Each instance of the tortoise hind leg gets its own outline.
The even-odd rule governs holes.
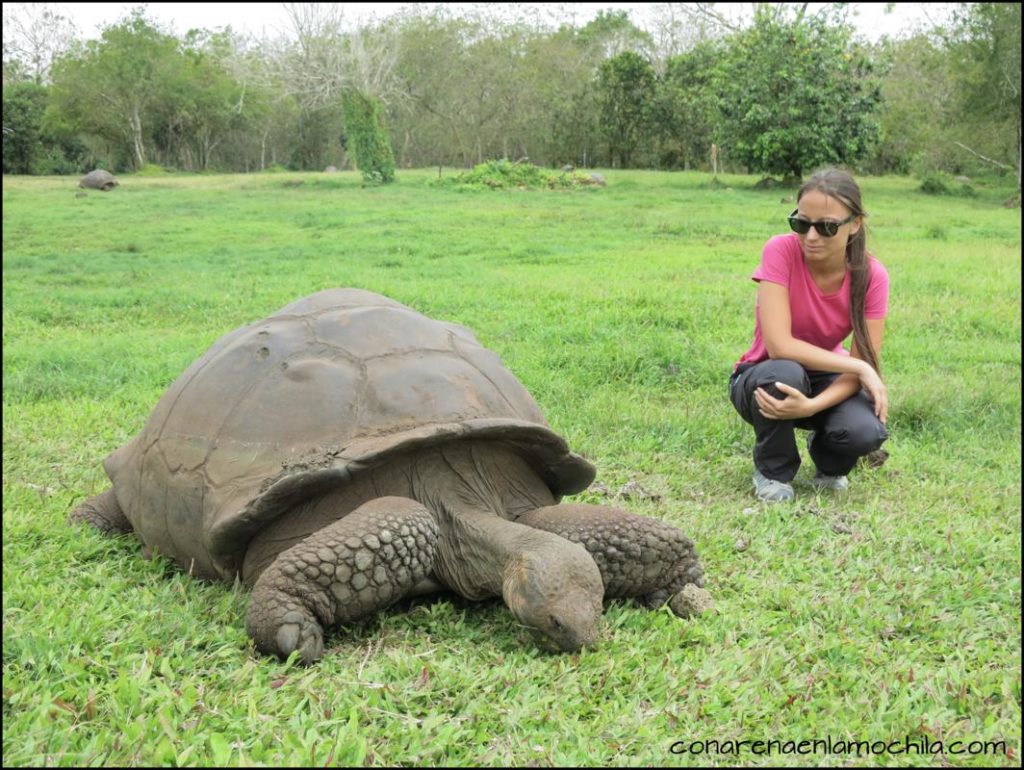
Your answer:
[[[561,504],[535,509],[518,518],[518,523],[555,533],[566,539],[584,546],[597,564],[604,582],[606,598],[630,597],[653,609],[667,602],[676,614],[685,617],[696,612],[702,598],[711,601],[703,588],[703,571],[692,541],[677,528],[653,518],[637,515],[619,508],[584,504]]]
[[[432,514],[416,501],[398,497],[383,497],[371,501],[281,553],[255,582],[245,624],[259,651],[285,657],[297,649],[304,664],[313,663],[323,655],[323,629],[362,618],[398,600],[431,572],[439,530]]]
[[[82,503],[71,512],[68,517],[69,522],[74,523],[84,522],[90,525],[105,535],[114,535],[130,533],[133,528],[121,509],[111,488],[104,492],[89,499]]]

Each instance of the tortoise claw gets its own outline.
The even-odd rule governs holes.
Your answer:
[[[294,611],[286,614],[281,623],[275,635],[275,640],[277,648],[276,653],[282,657],[286,658],[294,651],[299,650],[302,662],[307,665],[315,662],[323,656],[323,632],[319,624],[311,614]]]
[[[676,615],[682,618],[692,617],[714,608],[714,603],[710,593],[691,582],[669,600],[669,607]]]
[[[277,591],[277,596],[261,596],[260,601],[251,604],[246,623],[247,629],[261,652],[278,656],[284,661],[294,652],[298,650],[302,664],[309,665],[319,660],[324,654],[323,629],[313,613],[300,605],[296,599]]]
[[[247,630],[261,653],[278,655],[281,659],[287,659],[292,652],[299,651],[302,664],[310,665],[323,656],[323,629],[314,612],[305,606],[301,598],[295,595],[264,584],[254,591],[246,619]]]

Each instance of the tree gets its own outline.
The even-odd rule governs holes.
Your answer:
[[[646,150],[647,130],[649,123],[654,69],[650,67],[649,59],[654,47],[651,36],[632,22],[627,11],[599,11],[593,19],[578,29],[562,27],[558,36],[561,41],[572,43],[582,56],[572,84],[565,90],[566,96],[559,106],[560,122],[555,131],[564,145],[567,140],[572,142],[575,157],[585,165],[595,165],[603,160],[598,148],[603,144],[609,155],[602,161],[613,165],[618,156],[620,164],[629,165]],[[642,62],[633,74],[645,82],[639,85],[643,93],[622,93],[628,101],[618,110],[614,103],[613,89],[626,85],[618,77],[629,77],[627,60],[635,64]],[[647,106],[641,110],[637,102],[647,100]],[[628,157],[624,162],[619,156],[620,148]],[[609,64],[614,59],[618,59],[618,64]],[[607,123],[610,116],[614,123]]]
[[[701,45],[717,39],[729,32],[736,32],[738,26],[713,8],[714,3],[658,3],[650,6],[653,34],[654,48],[657,56],[655,66],[659,74],[663,73],[672,59]],[[734,10],[742,4],[732,4]]]
[[[394,156],[387,124],[387,110],[386,99],[397,93],[395,73],[398,53],[398,39],[389,26],[359,28],[345,37],[345,62],[348,72],[348,85],[344,98],[345,129],[349,145],[364,181],[386,184],[394,181],[395,173]]]
[[[469,165],[471,156],[468,130],[462,117],[462,107],[466,96],[461,84],[468,70],[465,51],[467,38],[470,34],[468,21],[450,18],[437,11],[429,14],[407,10],[394,21],[400,41],[398,61],[396,65],[396,84],[402,95],[391,111],[401,166],[413,166],[454,164]]]
[[[282,79],[298,101],[304,113],[323,115],[325,109],[338,108],[355,122],[344,127],[357,164],[366,179],[384,183],[394,181],[394,166],[389,134],[386,127],[386,101],[396,90],[394,72],[398,54],[395,39],[387,26],[366,27],[347,33],[343,31],[343,13],[339,4],[285,4],[299,43],[282,60],[288,71]]]
[[[720,116],[719,142],[724,152],[754,171],[800,177],[806,169],[826,164],[851,164],[867,155],[879,133],[874,111],[880,97],[870,61],[852,42],[852,29],[840,20],[823,15],[807,16],[801,13],[788,20],[778,7],[758,6],[752,26],[727,38],[723,60],[716,74]]]
[[[529,157],[539,163],[560,167],[567,163],[583,167],[594,164],[600,143],[595,72],[599,66],[592,51],[574,42],[575,31],[564,27],[552,33],[536,34],[526,39],[524,60],[521,70],[523,77],[519,90],[522,95],[519,110],[523,143],[529,147]]]
[[[364,181],[386,184],[394,181],[394,159],[388,133],[385,127],[380,102],[353,88],[346,97],[344,103],[345,124],[351,148]]]
[[[226,141],[232,129],[243,122],[243,86],[236,81],[226,66],[226,62],[233,54],[236,43],[229,32],[211,33],[200,30],[190,30],[175,51],[168,55],[160,70],[157,88],[161,98],[150,103],[145,112],[147,155],[150,161],[189,170],[208,170],[213,166],[218,148]]]
[[[956,113],[956,87],[947,50],[930,35],[919,34],[907,39],[883,41],[874,56],[884,70],[881,85],[882,98],[878,109],[879,141],[873,153],[869,168],[874,173],[929,173],[940,169],[951,170],[957,151],[953,142],[959,138],[960,122]]]
[[[119,158],[138,169],[147,163],[147,146],[152,137],[154,110],[165,105],[170,98],[168,85],[179,66],[179,43],[177,39],[160,31],[146,19],[141,9],[136,9],[123,21],[104,29],[99,41],[91,41],[84,47],[58,61],[54,68],[54,98],[59,110],[78,125],[84,133],[97,137],[111,145]]]
[[[75,136],[75,131],[55,118],[48,108],[49,88],[29,80],[6,85],[3,90],[3,172],[15,174],[70,174],[84,170],[86,150]]]
[[[234,44],[228,33],[212,33],[193,29],[186,35],[180,50],[179,66],[172,73],[167,84],[168,96],[159,125],[166,126],[167,135],[160,145],[167,162],[178,163],[188,170],[208,170],[218,147],[224,142],[232,128],[241,122],[244,103],[242,86],[232,77],[224,61],[233,54]]]
[[[46,88],[32,81],[23,81],[3,88],[3,174],[30,174],[35,172],[37,160],[41,150],[40,140],[42,120],[47,98]]]
[[[651,36],[639,28],[630,20],[628,12],[624,10],[599,10],[594,18],[580,29],[577,36],[577,43],[596,52],[602,60],[613,58],[625,52],[633,52],[646,57],[650,54],[653,44]]]
[[[659,151],[658,164],[660,168],[680,168],[689,169],[698,165],[708,158],[712,140],[714,113],[714,98],[712,75],[720,54],[717,46],[711,43],[701,43],[686,53],[675,56],[667,61],[664,74],[658,81],[654,117],[654,126],[659,139]]]
[[[252,46],[235,45],[230,54],[223,59],[223,63],[240,90],[238,97],[239,120],[232,127],[232,139],[223,149],[221,154],[233,168],[246,171],[262,170],[292,155],[292,146],[298,133],[295,126],[304,127],[303,115],[296,98],[285,82],[286,68],[279,63],[285,55],[282,45],[276,41],[263,40]],[[342,165],[339,158],[331,156],[333,148],[328,144],[317,151],[332,157],[330,162]],[[340,124],[342,119],[338,116],[335,124]]]
[[[952,32],[951,50],[959,87],[961,116],[965,124],[975,129],[973,135],[982,142],[983,155],[977,151],[978,145],[973,141],[974,148],[960,142],[961,147],[995,165],[1007,166],[986,154],[997,155],[1015,165],[1018,191],[1021,183],[1021,5],[1016,3],[963,3]]]
[[[626,51],[605,61],[600,67],[599,80],[601,127],[608,146],[608,158],[612,166],[630,167],[637,150],[646,137],[650,121],[650,106],[653,101],[655,82],[654,69],[648,61],[635,52]]]
[[[51,68],[56,59],[69,49],[77,34],[74,23],[59,13],[49,3],[5,3],[3,7],[3,43],[4,85],[8,83],[8,72],[14,77],[30,77],[37,85],[48,81]]]
[[[455,18],[441,9],[427,13],[408,11],[394,20],[400,54],[396,72],[404,96],[392,101],[392,117],[401,165],[454,164],[468,166],[493,157],[528,158],[537,164],[592,164],[597,127],[594,82],[599,62],[594,49],[578,44],[575,29],[564,27],[554,32],[536,29],[517,17],[508,21],[485,15]]]

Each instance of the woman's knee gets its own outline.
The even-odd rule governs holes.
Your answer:
[[[785,398],[786,394],[775,388],[775,383],[780,382],[797,389],[806,394],[810,394],[810,381],[806,371],[802,365],[795,361],[784,359],[772,359],[759,364],[756,374],[756,387],[764,387],[774,398]]]
[[[846,455],[860,457],[878,449],[889,436],[884,426],[872,413],[869,419],[858,420],[848,424],[827,429],[824,433],[825,442],[836,450]]]

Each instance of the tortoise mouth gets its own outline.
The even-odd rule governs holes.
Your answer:
[[[563,634],[557,637],[551,636],[536,628],[530,628],[531,633],[537,646],[547,652],[557,654],[578,652],[585,648],[591,649],[596,647],[598,635],[595,629],[584,633]]]

